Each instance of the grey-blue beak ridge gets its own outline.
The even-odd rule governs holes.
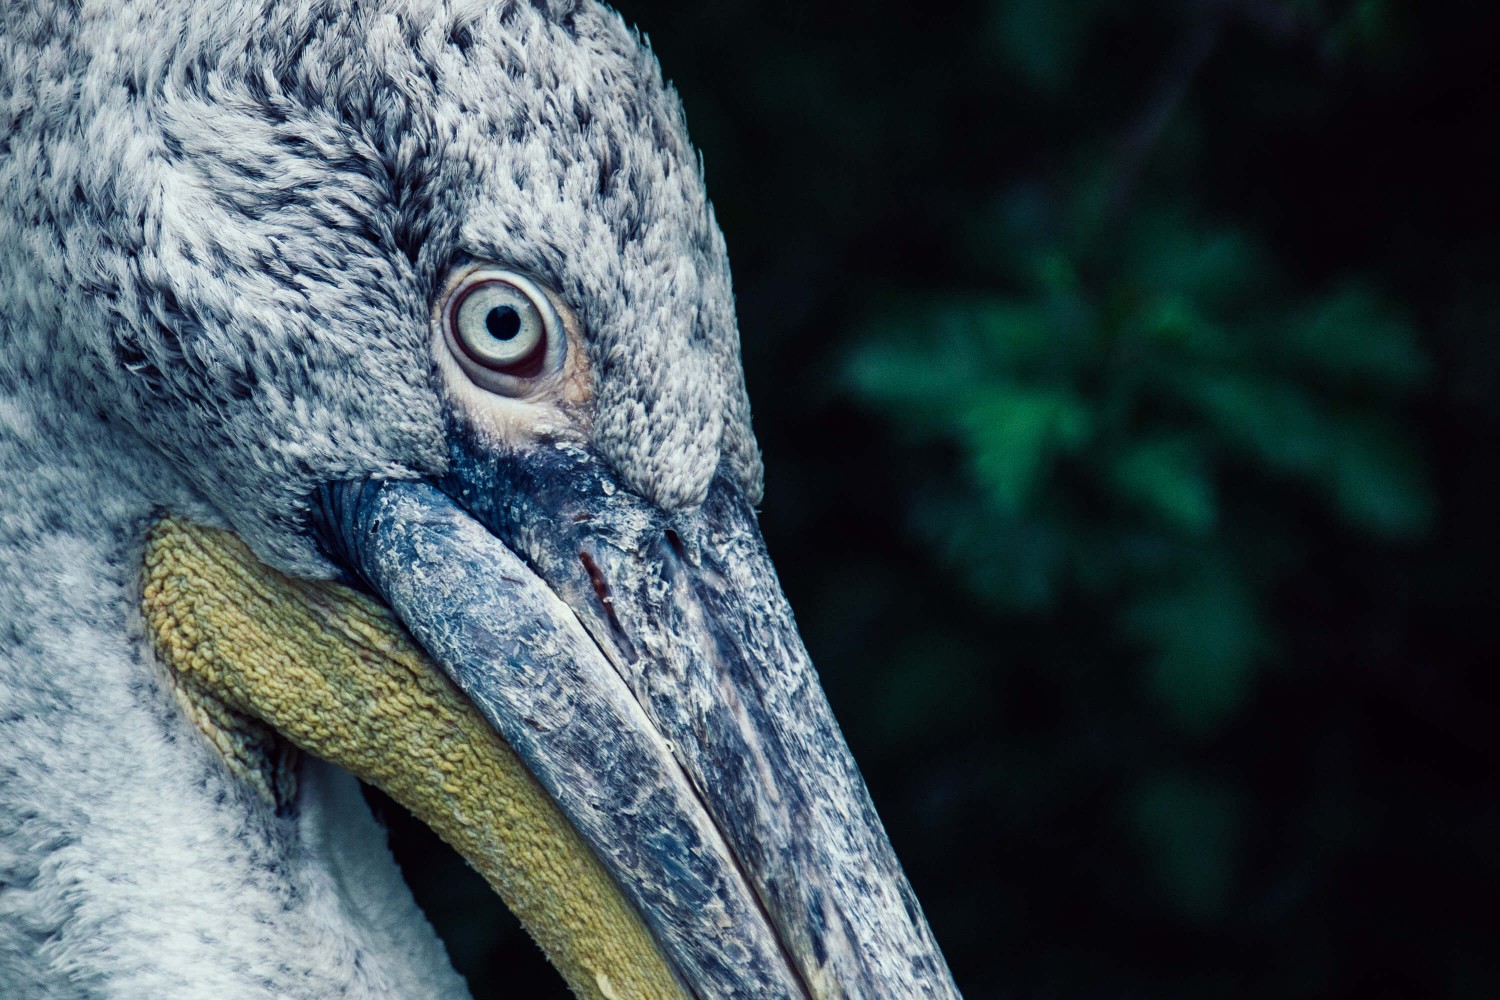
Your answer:
[[[806,654],[746,501],[721,479],[697,510],[668,516],[627,491],[584,449],[546,448],[508,462],[459,453],[449,476],[436,482],[374,480],[331,487],[320,498],[328,546],[388,604],[416,639],[521,757],[637,906],[685,983],[701,998],[958,997],[957,990],[877,817]]]

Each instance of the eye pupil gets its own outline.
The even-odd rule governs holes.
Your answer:
[[[550,377],[559,373],[566,350],[566,336],[548,294],[527,277],[497,268],[477,268],[462,275],[449,290],[440,306],[446,346],[470,380],[489,391],[522,398],[554,385]]]
[[[503,341],[513,340],[521,330],[522,320],[518,312],[512,306],[497,306],[490,310],[486,316],[485,323],[487,331],[493,338]]]

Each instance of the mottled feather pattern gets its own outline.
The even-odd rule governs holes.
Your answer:
[[[178,709],[146,645],[136,611],[144,530],[162,510],[233,528],[266,562],[300,577],[327,577],[334,571],[303,529],[308,495],[323,482],[367,476],[416,477],[445,471],[445,398],[428,349],[431,300],[449,268],[467,259],[496,261],[537,276],[578,309],[601,381],[590,442],[626,484],[668,509],[698,504],[718,471],[758,496],[760,471],[745,401],[728,266],[677,100],[639,37],[610,10],[592,3],[166,1],[36,2],[0,7],[0,578],[0,968],[0,995],[35,997],[455,997],[466,992],[408,893],[351,778],[314,766],[295,815],[279,816],[241,785]]]
[[[376,471],[401,477],[443,470],[441,403],[431,366],[421,369],[431,300],[449,267],[466,258],[496,261],[537,277],[578,308],[602,382],[592,442],[631,487],[669,507],[699,503],[721,461],[756,492],[760,466],[748,425],[727,260],[676,99],[641,40],[611,10],[592,4],[311,3],[39,5],[6,13],[0,61],[9,154],[0,164],[0,243],[9,348],[31,356],[25,374],[63,381],[66,395],[116,412],[189,473],[259,554],[288,572],[327,572],[321,559],[294,530],[319,482]],[[73,363],[58,365],[55,351],[65,345]],[[205,469],[204,453],[227,459]]]

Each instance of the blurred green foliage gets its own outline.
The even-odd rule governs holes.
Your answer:
[[[734,263],[746,368],[768,475],[762,525],[830,698],[966,997],[1500,996],[1491,917],[1500,886],[1500,633],[1496,633],[1500,416],[1500,78],[1493,73],[1500,9],[1373,0],[1214,0],[1145,5],[1109,0],[957,0],[929,10],[892,2],[633,1],[622,10],[645,29],[682,94]],[[478,996],[561,994],[555,978],[456,860],[398,822],[397,851]]]
[[[1011,294],[941,291],[883,305],[848,363],[852,387],[917,443],[955,447],[963,461],[959,482],[935,481],[913,507],[911,527],[958,568],[979,599],[1006,609],[1045,611],[1068,587],[1093,604],[1097,619],[1142,648],[1145,682],[1171,722],[1197,732],[1220,726],[1250,696],[1256,664],[1279,646],[1263,609],[1276,580],[1309,556],[1296,510],[1277,494],[1311,492],[1356,531],[1377,537],[1420,538],[1431,520],[1432,502],[1410,431],[1398,417],[1428,368],[1411,329],[1363,283],[1349,281],[1298,301],[1277,278],[1263,251],[1243,232],[1194,225],[1183,197],[1151,209],[1137,208],[1118,230],[1089,225],[1036,226],[1054,205],[1008,204],[986,237]],[[1090,235],[1050,240],[1037,229]],[[1237,489],[1236,477],[1253,479],[1256,490]]]

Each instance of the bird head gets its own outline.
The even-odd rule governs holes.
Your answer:
[[[826,704],[755,524],[762,483],[742,373],[728,262],[678,101],[643,42],[610,10],[590,2],[123,4],[127,33],[83,18],[67,44],[88,55],[77,130],[51,136],[52,176],[70,179],[31,220],[51,233],[36,288],[19,308],[45,312],[62,339],[45,371],[69,397],[130,428],[204,500],[203,508],[313,607],[333,599],[296,581],[338,580],[398,626],[420,661],[512,753],[642,924],[677,990],[700,997],[957,995]],[[242,708],[256,696],[201,677],[198,685]],[[357,718],[347,739],[358,749],[372,739]],[[592,979],[574,990],[613,996]],[[199,589],[229,591],[210,573]],[[299,741],[280,715],[269,726]]]

